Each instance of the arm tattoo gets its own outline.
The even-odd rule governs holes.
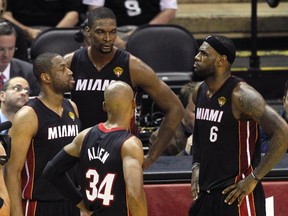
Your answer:
[[[239,88],[238,91],[238,99],[239,105],[244,114],[251,117],[258,122],[259,122],[263,114],[265,103],[262,97],[258,97],[258,94],[254,94],[256,93],[253,91],[243,91],[243,89]]]

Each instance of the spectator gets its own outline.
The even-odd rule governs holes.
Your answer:
[[[103,124],[103,122],[91,128],[86,129],[75,138],[72,143],[68,145],[49,162],[45,168],[44,173],[62,194],[80,207],[84,204],[87,210],[94,212],[92,215],[107,215],[127,216],[131,214],[139,216],[147,216],[147,204],[143,184],[143,173],[142,169],[143,157],[143,148],[140,140],[131,134],[129,131],[131,119],[133,118],[135,106],[136,106],[132,89],[129,85],[121,81],[116,81],[109,85],[104,92],[105,98],[103,106],[107,112],[108,118]],[[78,161],[80,162],[81,193],[75,188],[70,190],[73,186],[65,174],[68,168]],[[91,179],[97,179],[95,186],[91,187]],[[105,185],[105,189],[101,190],[101,185]],[[63,164],[70,164],[64,167]],[[95,151],[96,154],[90,154]]]
[[[191,82],[189,83],[184,85],[181,89],[179,93],[179,98],[182,104],[185,109],[185,114],[179,126],[178,127],[174,136],[161,155],[165,156],[186,155],[190,155],[191,147],[193,138],[192,134],[193,134],[195,115],[195,105],[192,100],[192,94],[194,90],[197,83],[198,82]],[[155,140],[157,136],[158,132],[158,129],[152,133],[149,139],[149,146],[151,146]]]
[[[29,98],[29,94],[30,90],[28,82],[23,78],[21,77],[14,77],[9,80],[5,83],[4,84],[2,89],[0,93],[1,108],[0,113],[0,123],[7,121],[9,121],[13,122],[14,117],[17,111],[28,102]],[[6,131],[0,131],[2,135],[3,134],[8,134],[8,130],[4,130]]]
[[[90,11],[96,7],[101,7],[103,6],[111,9],[115,14],[117,19],[118,31],[119,37],[116,38],[115,45],[120,48],[125,48],[127,40],[134,30],[139,26],[145,24],[166,24],[175,18],[177,9],[177,0],[159,0],[155,1],[135,0],[131,1],[123,0],[118,1],[112,0],[83,0],[83,4],[88,5]]]
[[[40,89],[36,79],[33,73],[33,68],[32,64],[15,58],[13,58],[16,48],[15,44],[16,40],[16,34],[15,30],[13,26],[6,22],[1,22],[0,25],[0,90],[2,87],[3,83],[7,81],[11,78],[18,76],[25,78],[28,82],[31,90],[31,96],[35,96],[39,94]]]
[[[23,35],[23,31],[17,26],[10,23],[14,28],[16,31],[16,36],[17,34],[16,41],[16,48],[14,56],[15,58],[20,59],[24,61],[29,61],[28,54],[28,45],[24,33]],[[0,21],[2,22],[4,21],[9,22],[9,21],[4,19],[3,16],[4,12],[6,11],[7,1],[5,0],[0,0]]]
[[[270,140],[271,136],[264,132],[263,128],[261,126],[260,128],[260,139],[261,151],[262,153],[266,153],[268,151],[270,144]],[[285,87],[282,102],[283,100],[283,108],[284,108],[282,112],[281,111],[281,115],[286,122],[288,123],[288,79],[285,84]]]
[[[32,99],[16,113],[13,120],[13,124],[9,131],[12,142],[11,156],[5,167],[5,180],[10,197],[11,203],[11,216],[23,216],[25,211],[25,216],[80,216],[79,210],[71,203],[64,198],[42,175],[43,170],[49,160],[53,157],[67,144],[71,142],[78,133],[80,125],[77,108],[75,104],[64,97],[64,93],[71,90],[74,84],[71,70],[69,70],[63,57],[57,54],[51,53],[43,53],[36,58],[34,62],[34,72],[41,87],[41,91],[38,97]],[[72,169],[70,174],[73,174]]]
[[[203,42],[199,49],[199,53],[195,56],[194,71],[205,80],[195,90],[192,96],[196,106],[195,123],[193,138],[193,156],[191,189],[194,200],[189,212],[189,216],[218,215],[247,215],[248,211],[255,215],[266,215],[265,204],[265,196],[261,180],[277,163],[288,149],[288,125],[275,110],[267,105],[261,95],[253,88],[241,79],[231,75],[231,67],[235,59],[236,53],[235,47],[231,39],[220,35],[209,35]],[[261,160],[260,148],[257,137],[259,133],[259,125],[273,137],[269,151]]]
[[[25,33],[27,37],[30,41],[34,40],[40,32],[47,28],[64,28],[75,27],[79,22],[79,15],[81,7],[81,0],[59,0],[55,1],[39,0],[9,0],[7,6],[7,10],[4,14],[3,17],[21,28]]]
[[[120,80],[129,84],[135,91],[139,88],[142,88],[165,114],[164,119],[160,127],[158,135],[153,146],[145,157],[144,167],[148,166],[157,159],[175,133],[176,129],[184,114],[184,110],[179,99],[167,85],[157,77],[156,73],[147,65],[142,61],[124,50],[116,48],[114,44],[117,33],[116,16],[110,9],[103,7],[93,9],[89,14],[88,19],[88,25],[85,29],[91,41],[91,46],[77,50],[74,54],[69,56],[66,60],[72,71],[76,84],[75,88],[71,92],[71,98],[77,105],[79,109],[81,123],[83,124],[83,129],[90,127],[100,122],[106,121],[106,114],[102,108],[102,104],[104,97],[104,90],[110,83],[116,80]]]

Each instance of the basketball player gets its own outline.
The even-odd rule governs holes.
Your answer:
[[[265,216],[265,197],[261,180],[276,164],[286,151],[288,144],[288,127],[286,123],[277,112],[266,104],[263,98],[257,91],[242,80],[231,75],[231,67],[235,58],[235,46],[231,40],[223,36],[207,36],[202,44],[198,53],[195,58],[195,70],[204,80],[192,96],[196,106],[196,115],[193,144],[194,150],[193,155],[192,176],[191,185],[194,202],[189,212],[190,216],[218,215],[241,216],[239,215]],[[258,142],[259,124],[272,137],[269,151],[261,161],[260,146]]]
[[[109,8],[101,7],[90,11],[88,18],[88,23],[85,31],[92,45],[75,51],[74,55],[70,55],[66,60],[72,71],[76,84],[71,93],[71,98],[77,105],[81,122],[83,125],[83,129],[93,126],[98,123],[106,120],[106,114],[102,109],[103,96],[105,88],[112,82],[116,80],[120,80],[129,84],[135,92],[139,88],[143,89],[155,102],[160,109],[165,113],[165,117],[160,127],[159,132],[154,144],[145,157],[144,167],[151,165],[161,154],[172,138],[184,114],[184,109],[179,99],[167,85],[158,78],[155,72],[147,65],[139,59],[127,52],[121,49],[117,49],[114,45],[115,39],[117,35],[116,15]]]
[[[57,54],[51,53],[45,53],[40,55],[35,59],[33,71],[41,87],[41,91],[39,97],[32,99],[16,113],[13,122],[13,126],[9,131],[12,141],[11,157],[6,166],[6,172],[5,179],[11,202],[11,216],[54,216],[58,215],[65,216],[80,216],[79,209],[63,197],[42,175],[43,170],[48,161],[58,153],[66,144],[70,143],[80,130],[80,122],[78,118],[78,112],[74,103],[64,98],[64,93],[71,90],[74,84],[71,70],[67,66],[63,57]]]
[[[44,170],[44,174],[65,197],[69,199],[85,212],[86,208],[96,216],[105,216],[109,215],[128,216],[130,211],[132,215],[143,216],[147,216],[147,207],[146,198],[143,186],[143,173],[142,169],[143,157],[143,149],[141,141],[130,133],[130,122],[134,115],[135,103],[132,89],[129,85],[121,81],[115,81],[107,87],[104,93],[104,101],[103,106],[108,116],[108,120],[93,127],[86,129],[75,138],[72,143],[68,145],[49,162]],[[81,185],[81,193],[75,188],[65,173],[68,169],[74,165],[79,160]]]

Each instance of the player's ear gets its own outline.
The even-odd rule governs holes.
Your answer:
[[[40,77],[41,79],[42,80],[44,81],[42,82],[49,82],[50,81],[50,77],[48,73],[41,73]]]
[[[87,35],[90,36],[90,29],[87,25],[85,28],[86,29],[84,29]]]
[[[0,101],[3,102],[5,101],[5,91],[1,90],[3,91],[0,91]]]
[[[102,103],[102,107],[105,112],[107,112],[107,110],[106,106],[105,101]]]

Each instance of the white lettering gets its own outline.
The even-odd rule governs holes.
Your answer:
[[[211,109],[203,108],[197,108],[197,110],[196,119],[209,121],[214,122],[221,122],[224,112],[224,111],[215,110]]]
[[[104,164],[109,156],[110,154],[105,149],[101,148],[98,147],[96,152],[95,153],[95,148],[93,147],[90,149],[89,147],[87,154],[88,154],[88,158],[91,162],[91,160],[95,160],[95,159],[99,160]]]
[[[95,79],[97,80],[89,79],[78,79],[77,81],[75,90],[78,91],[105,91],[105,90],[111,83],[115,81],[116,80],[109,80]]]
[[[57,138],[66,137],[75,137],[78,133],[78,125],[63,125],[61,126],[53,127],[49,127],[48,130],[48,140],[57,139]]]

